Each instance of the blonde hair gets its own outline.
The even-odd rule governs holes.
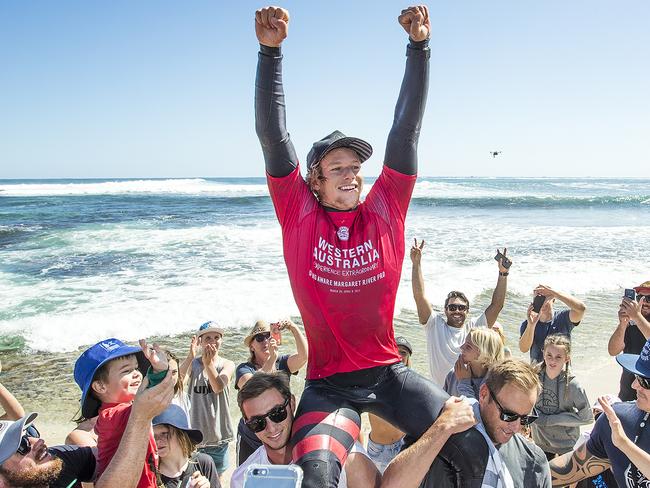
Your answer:
[[[553,334],[546,337],[543,347],[543,353],[545,353],[547,346],[554,346],[559,348],[563,348],[567,357],[567,360],[565,364],[565,396],[568,392],[568,388],[570,380],[570,366],[571,344],[569,337],[561,334]],[[546,371],[545,357],[540,364],[540,373]]]
[[[518,389],[524,392],[528,392],[534,390],[538,395],[541,389],[541,384],[539,376],[539,367],[514,358],[509,358],[493,363],[489,368],[485,378],[485,383],[489,390],[496,396],[505,385],[511,384]]]
[[[476,328],[470,330],[468,337],[473,344],[479,349],[479,354],[478,361],[485,367],[489,367],[492,363],[504,359],[504,347],[500,336],[497,331],[486,328]]]

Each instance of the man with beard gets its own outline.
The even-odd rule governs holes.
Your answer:
[[[639,354],[650,335],[650,280],[634,288],[636,295],[636,301],[624,297],[618,312],[619,323],[609,340],[608,351],[611,357],[621,353],[632,354]],[[619,398],[623,401],[637,400],[636,392],[631,386],[635,376],[624,369],[621,374],[620,383]]]
[[[553,486],[565,486],[597,475],[610,467],[619,487],[650,487],[650,432],[647,425],[650,417],[650,340],[644,346],[640,355],[628,354],[621,354],[616,357],[618,363],[635,377],[632,386],[636,391],[638,399],[634,402],[623,402],[610,406],[605,398],[599,399],[606,415],[601,415],[596,422],[588,440],[573,451],[556,458],[550,462]]]
[[[516,359],[504,359],[491,366],[480,389],[478,402],[472,399],[473,416],[468,423],[468,413],[463,413],[463,401],[454,397],[447,401],[443,413],[448,412],[448,416],[442,415],[415,444],[398,454],[384,473],[381,488],[430,488],[443,486],[434,459],[449,431],[456,432],[467,428],[478,420],[477,428],[487,441],[489,448],[489,458],[481,484],[482,488],[534,487],[550,488],[551,482],[548,463],[542,450],[520,434],[523,426],[527,426],[537,418],[534,408],[541,387],[537,367]]]
[[[470,306],[469,301],[465,294],[459,291],[451,291],[447,296],[444,306],[444,314],[435,312],[425,295],[424,282],[421,266],[421,259],[424,240],[419,244],[416,239],[410,251],[410,257],[413,265],[412,270],[412,284],[413,294],[416,304],[419,321],[425,328],[430,374],[435,384],[442,387],[449,372],[453,367],[460,353],[460,348],[472,328],[481,327],[494,327],[500,312],[504,305],[507,288],[507,279],[512,261],[506,257],[507,249],[498,254],[498,279],[493,293],[491,302],[482,314],[468,320]]]

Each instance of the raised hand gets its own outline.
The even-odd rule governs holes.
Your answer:
[[[512,261],[506,256],[507,250],[507,248],[504,248],[503,252],[501,253],[503,257],[498,260],[498,262],[499,272],[504,273],[510,272],[509,271],[509,269],[512,263]],[[499,249],[497,249],[497,253],[500,253]]]
[[[139,344],[147,360],[149,361],[154,372],[166,371],[168,368],[168,362],[166,354],[160,350],[160,346],[156,343],[152,345],[148,345],[145,339],[140,339]]]
[[[603,396],[598,398],[598,401],[608,419],[610,425],[612,442],[619,450],[628,439],[621,424],[620,420],[610,404],[607,397]]]
[[[534,290],[534,294],[539,295],[543,295],[548,298],[546,299],[553,298],[557,298],[557,292],[550,288],[549,286],[540,284]]]
[[[624,297],[620,307],[619,314],[620,318],[621,312],[630,319],[637,320],[637,322],[642,315],[641,312],[641,308],[645,301],[645,297],[639,302],[625,298]]]
[[[425,242],[423,239],[419,245],[418,246],[417,240],[418,239],[414,238],[414,244],[411,248],[410,253],[410,257],[413,264],[420,264],[421,260],[422,252]]]
[[[260,44],[271,47],[279,47],[284,39],[287,37],[288,32],[289,14],[287,10],[279,7],[268,6],[257,10],[255,14],[255,27],[256,35]]]
[[[533,311],[533,306],[532,304],[528,307],[527,316],[528,324],[532,326],[536,325],[539,319],[539,313]]]
[[[424,5],[417,6],[412,6],[403,10],[398,18],[400,24],[409,35],[412,40],[418,42],[429,38],[431,29],[428,8]]]
[[[189,352],[188,355],[191,359],[193,359],[197,356],[199,347],[199,341],[197,336],[193,335],[191,339]]]

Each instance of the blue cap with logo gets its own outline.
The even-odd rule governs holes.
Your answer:
[[[202,324],[198,329],[197,336],[200,337],[205,334],[209,332],[214,332],[224,335],[224,329],[214,321],[209,321]]]
[[[75,363],[74,372],[74,379],[82,391],[81,406],[81,411],[84,418],[91,418],[97,415],[101,402],[92,395],[89,394],[94,377],[99,368],[109,361],[120,357],[134,354],[138,357],[138,361],[141,366],[144,362],[144,355],[140,347],[128,346],[118,339],[114,338],[110,338],[99,342],[89,348],[79,357]]]
[[[616,356],[616,360],[623,368],[631,373],[648,378],[650,378],[650,340],[648,340],[639,355],[631,354],[620,354]]]

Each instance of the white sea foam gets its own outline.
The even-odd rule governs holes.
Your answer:
[[[136,180],[122,180],[95,182],[43,183],[0,184],[0,196],[56,196],[89,195],[147,194],[172,194],[221,196],[225,197],[264,196],[269,194],[265,183],[253,184],[234,184],[195,178],[196,179]]]

